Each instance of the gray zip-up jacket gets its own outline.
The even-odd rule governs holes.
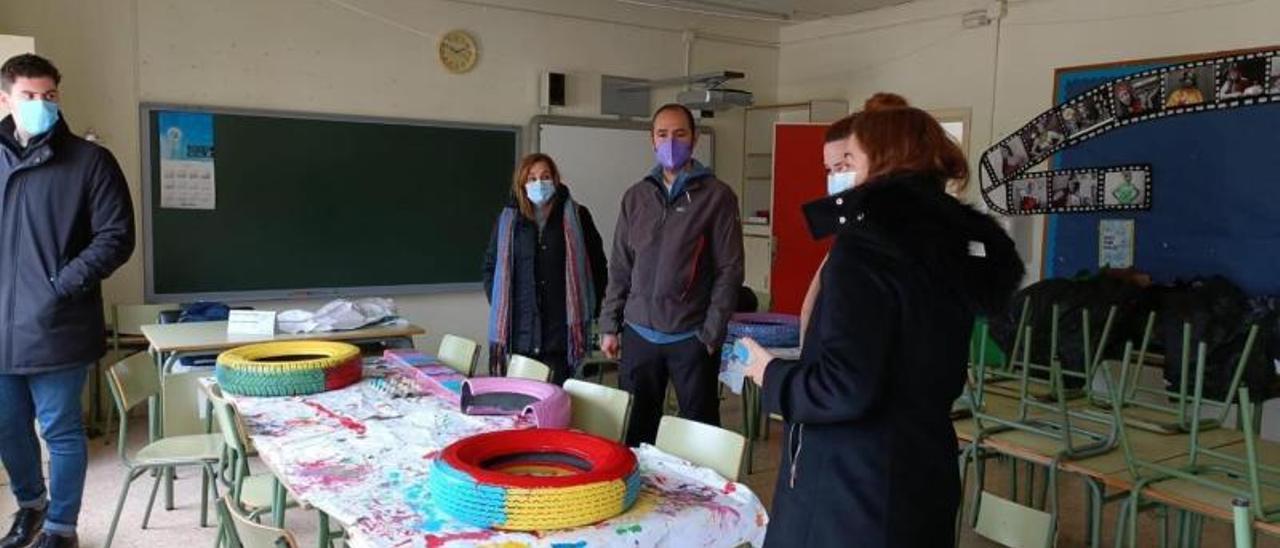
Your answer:
[[[104,322],[100,281],[122,265],[133,252],[135,241],[132,204],[127,183],[115,159],[107,149],[73,135],[62,120],[50,131],[33,139],[24,150],[16,141],[12,116],[0,121],[0,374],[32,374],[85,364],[101,357],[105,351]]]
[[[651,175],[632,186],[623,196],[609,264],[609,279],[600,319],[600,331],[607,334],[619,333],[624,323],[633,323],[665,333],[697,332],[699,341],[714,347],[722,344],[744,275],[744,253],[738,201],[732,190],[707,169],[695,164],[694,171],[684,177],[683,186],[670,196],[660,180]]]

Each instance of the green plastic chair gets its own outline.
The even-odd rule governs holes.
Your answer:
[[[1059,463],[1065,460],[1083,459],[1109,452],[1117,443],[1118,429],[1111,417],[1096,413],[1072,401],[1088,394],[1110,337],[1117,309],[1111,306],[1101,332],[1095,338],[1088,309],[1082,310],[1081,334],[1085,359],[1084,372],[1064,370],[1058,356],[1060,315],[1058,305],[1051,307],[1050,364],[1036,364],[1031,361],[1033,334],[1028,300],[1024,301],[1008,365],[1001,369],[988,370],[984,354],[985,336],[980,340],[978,356],[973,360],[973,372],[964,390],[977,430],[974,441],[961,454],[962,474],[967,475],[968,463],[973,461],[976,479],[970,503],[972,525],[976,527],[983,519],[982,507],[985,479],[985,461],[992,456],[983,454],[982,444],[985,439],[1021,433],[1043,438],[1053,459],[1045,468],[1046,479],[1040,496],[1048,510],[1052,525],[1043,538],[1045,547],[1053,544],[1058,520]],[[984,403],[989,384],[1001,383],[1007,386],[1011,381],[1017,385],[1018,408],[1014,416],[1000,416],[987,412]],[[1103,503],[1103,485],[1086,478],[1086,512],[1092,517]],[[1029,462],[1028,500],[1034,505],[1035,467]],[[1095,544],[1100,537],[1100,523],[1091,518],[1088,523],[1090,536]],[[1075,394],[1069,394],[1065,384],[1068,377],[1081,381],[1083,388]],[[1011,462],[1011,490],[1016,494],[1017,477],[1016,466]]]
[[[283,518],[284,509],[277,507],[277,496],[284,492],[278,480],[273,474],[252,474],[249,466],[247,450],[246,435],[238,412],[234,406],[222,396],[211,392],[208,396],[227,454],[227,468],[231,474],[231,495],[241,509],[251,517],[270,511],[279,523]],[[286,499],[285,507],[296,506],[296,502],[291,499]]]
[[[1182,352],[1180,381],[1176,392],[1163,387],[1155,388],[1144,386],[1138,382],[1139,374],[1130,375],[1122,389],[1122,405],[1126,410],[1124,416],[1128,425],[1154,432],[1167,434],[1189,432],[1191,428],[1189,413],[1193,398],[1190,392],[1192,355],[1191,323],[1184,323],[1182,337]],[[1223,400],[1208,398],[1199,399],[1201,405],[1209,405],[1220,410],[1215,416],[1201,417],[1199,427],[1202,431],[1220,427],[1225,421],[1235,400],[1247,363],[1257,339],[1258,325],[1252,325],[1226,391],[1228,397]],[[1155,322],[1155,314],[1151,313],[1148,317],[1142,342],[1131,363],[1138,365],[1146,363],[1148,346]],[[1095,403],[1098,407],[1109,408],[1113,398],[1097,396]]]
[[[512,355],[508,361],[508,365],[506,377],[535,380],[543,382],[549,382],[553,373],[549,366],[537,360],[521,355]]]
[[[451,334],[444,334],[436,358],[442,363],[469,377],[475,376],[480,346],[473,340]]]
[[[730,481],[738,481],[745,452],[746,440],[742,435],[732,431],[683,418],[667,415],[661,418],[656,438],[655,445],[658,449],[682,458],[695,464],[713,469]]]
[[[216,476],[215,465],[221,456],[222,442],[220,435],[207,434],[176,436],[154,439],[131,457],[126,452],[128,421],[121,421],[117,442],[119,456],[126,469],[124,481],[104,546],[110,548],[125,500],[133,481],[151,471],[157,472],[141,527],[146,529],[158,489],[167,469],[184,466],[198,466],[202,468],[201,526],[207,526],[208,501],[217,497],[216,485],[210,480]],[[119,416],[126,417],[129,410],[145,402],[152,401],[160,392],[160,382],[156,365],[148,354],[140,353],[131,356],[115,364],[107,370],[108,383]]]
[[[1280,505],[1274,501],[1280,495],[1280,463],[1263,463],[1259,457],[1258,436],[1252,427],[1256,410],[1245,386],[1238,391],[1241,430],[1244,442],[1244,455],[1202,445],[1199,438],[1201,431],[1204,375],[1207,347],[1202,341],[1198,344],[1194,385],[1188,419],[1189,430],[1187,457],[1173,461],[1152,462],[1135,453],[1129,441],[1122,408],[1116,406],[1111,409],[1120,427],[1120,444],[1123,449],[1128,470],[1135,482],[1127,501],[1121,506],[1115,544],[1120,547],[1127,537],[1129,546],[1133,546],[1136,540],[1138,514],[1144,509],[1143,495],[1150,489],[1174,492],[1194,491],[1198,488],[1204,488],[1232,499],[1223,501],[1235,516],[1237,539],[1243,533],[1251,539],[1253,519],[1270,522],[1280,520]],[[1183,544],[1193,546],[1198,544],[1203,517],[1180,511],[1177,531]],[[1127,387],[1133,369],[1127,350],[1118,383],[1111,383],[1113,399],[1121,399],[1120,387]],[[1250,518],[1241,523],[1241,506],[1249,509]],[[1243,525],[1249,531],[1240,531]]]
[[[571,427],[598,436],[620,442],[624,441],[631,411],[633,399],[631,393],[603,385],[575,379],[567,379],[563,387],[571,399]]]
[[[231,540],[230,546],[242,546],[246,548],[276,548],[283,546],[290,548],[298,548],[297,541],[291,532],[283,528],[267,526],[256,522],[249,516],[239,510],[232,496],[228,494],[219,501],[219,512],[222,532],[220,538],[224,537]]]

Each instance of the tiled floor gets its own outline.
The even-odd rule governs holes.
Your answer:
[[[146,531],[138,529],[151,485],[148,477],[135,483],[125,508],[114,546],[122,548],[172,546],[213,546],[215,535],[214,528],[198,528],[199,473],[189,470],[182,473],[176,489],[176,510],[168,511],[157,508],[152,517],[151,527]],[[105,446],[100,438],[91,441],[91,454],[88,479],[81,519],[81,545],[87,548],[101,546],[105,539],[123,475],[123,468],[119,466],[115,445]],[[1084,546],[1083,486],[1079,479],[1068,475],[1061,484],[1062,518],[1058,546]],[[745,482],[759,495],[766,505],[770,504],[778,466],[779,440],[782,436],[781,425],[774,422],[771,439],[758,445],[754,457],[754,473],[745,478]],[[292,511],[288,516],[288,526],[298,535],[302,546],[314,546],[317,521],[314,512]],[[1206,523],[1203,545],[1207,547],[1231,546],[1229,523]],[[742,420],[738,398],[727,392],[721,408],[726,427],[737,429]],[[1003,494],[1008,475],[1006,467],[998,463],[993,465],[989,478],[992,490]],[[1140,546],[1156,546],[1155,520],[1148,515],[1143,520]],[[1104,528],[1104,544],[1109,546],[1114,528],[1115,504],[1106,508]],[[967,530],[960,544],[965,547],[997,546]],[[131,433],[134,449],[143,442],[143,423],[135,420]],[[6,493],[0,495],[0,513],[7,515],[13,511],[13,499]],[[1260,539],[1258,546],[1280,547],[1276,539]],[[7,529],[7,521],[0,528]]]

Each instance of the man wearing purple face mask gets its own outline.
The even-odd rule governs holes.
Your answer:
[[[601,347],[607,357],[620,359],[620,383],[634,398],[627,438],[628,445],[654,442],[669,380],[674,384],[682,417],[719,426],[719,403],[716,385],[720,350],[743,278],[743,240],[736,195],[708,169],[691,157],[698,137],[693,114],[682,105],[668,104],[658,109],[653,118],[652,137],[657,166],[623,195],[609,266],[609,279],[600,319]]]

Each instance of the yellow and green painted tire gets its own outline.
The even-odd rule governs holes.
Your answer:
[[[288,341],[247,345],[226,351],[218,356],[215,374],[221,389],[234,394],[271,397],[303,395],[343,388],[359,381],[363,372],[359,349],[351,344],[323,341]]]

